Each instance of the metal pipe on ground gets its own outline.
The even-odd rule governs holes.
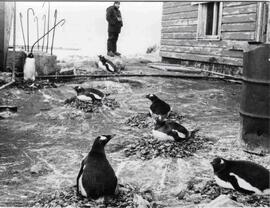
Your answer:
[[[181,74],[183,75],[165,74],[108,74],[104,75],[104,74],[102,75],[54,75],[38,76],[37,78],[43,79],[58,78],[85,78],[89,77],[90,78],[106,78],[117,77],[115,78],[124,77],[155,77],[174,78],[183,78],[198,79],[202,79],[204,78],[208,79],[213,77],[209,77],[201,75],[187,75]]]

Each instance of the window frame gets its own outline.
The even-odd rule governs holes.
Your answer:
[[[218,27],[217,35],[206,35],[205,33],[206,29],[206,25],[205,21],[206,17],[206,9],[203,8],[203,5],[207,5],[205,4],[210,3],[212,2],[200,2],[196,5],[198,5],[198,13],[197,26],[197,30],[196,39],[199,40],[221,40],[221,30],[222,16],[223,2],[220,2],[216,1],[214,5],[214,8],[217,8],[216,3],[219,3],[219,16],[218,22],[214,20],[213,21],[213,28],[217,28],[216,26],[218,25]],[[214,18],[218,16],[216,15],[214,15]],[[214,9],[214,13],[216,10],[217,9]],[[195,5],[194,3],[193,5]]]

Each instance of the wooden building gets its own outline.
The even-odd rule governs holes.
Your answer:
[[[229,70],[231,74],[239,73],[239,70],[234,72],[230,69],[240,69],[240,74],[243,63],[243,51],[251,44],[270,43],[270,15],[269,2],[215,2],[163,2],[161,42],[160,54],[164,62],[196,64],[207,66],[211,65],[222,66],[222,70]]]

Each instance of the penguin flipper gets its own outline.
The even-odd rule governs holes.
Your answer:
[[[83,172],[84,167],[86,159],[87,158],[83,159],[81,163],[81,167],[76,180],[77,183],[76,184],[77,195],[80,195],[79,188],[79,180]]]
[[[230,176],[229,179],[229,181],[232,185],[234,189],[242,193],[247,194],[251,194],[255,193],[254,191],[250,191],[242,188],[240,187],[235,176]]]

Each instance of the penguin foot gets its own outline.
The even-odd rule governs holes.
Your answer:
[[[200,129],[201,128],[197,128],[189,132],[189,136],[185,139],[193,138]]]

